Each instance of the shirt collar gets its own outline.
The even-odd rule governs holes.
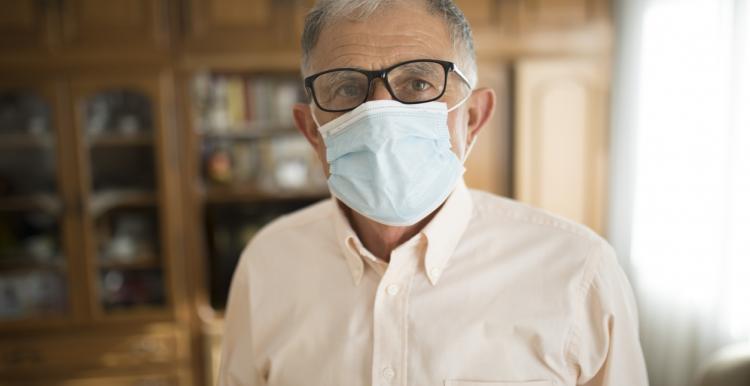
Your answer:
[[[334,225],[336,236],[336,241],[342,252],[353,278],[355,286],[358,286],[364,273],[364,264],[359,254],[356,249],[355,243],[359,243],[359,240],[349,223],[342,210],[339,206],[336,198],[332,196],[331,199],[333,207],[334,217]]]
[[[434,217],[415,238],[423,237],[427,242],[424,259],[424,271],[432,285],[436,284],[468,225],[472,214],[473,206],[470,194],[462,178],[454,190]],[[333,196],[331,199],[334,206],[334,224],[337,242],[344,256],[352,276],[355,285],[358,286],[364,274],[365,265],[363,259],[378,260],[362,244],[336,200]]]
[[[446,201],[441,209],[422,231],[427,240],[427,247],[424,262],[424,270],[432,285],[436,285],[438,280],[467,228],[473,212],[473,205],[470,194],[462,178],[456,188]]]

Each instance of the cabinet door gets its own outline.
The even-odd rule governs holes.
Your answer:
[[[174,222],[170,216],[174,216],[175,194],[172,181],[179,173],[166,168],[175,167],[171,149],[175,139],[169,138],[168,103],[168,79],[164,76],[113,74],[109,76],[79,78],[72,82],[78,162],[81,173],[80,187],[83,204],[83,232],[94,317],[104,319],[137,317],[161,319],[170,317],[174,303],[171,270],[175,263],[173,259]]]
[[[31,380],[29,379],[12,379],[4,380],[0,385],[7,386],[95,386],[189,386],[194,384],[185,373],[180,373],[174,374],[170,373],[160,374],[147,373],[141,374],[135,374],[131,371],[126,374],[117,375],[84,377],[79,376],[50,379]]]
[[[72,209],[76,206],[69,154],[62,153],[67,149],[67,133],[63,124],[61,102],[62,84],[52,81],[47,82],[36,79],[3,79],[0,84],[0,326],[22,328],[68,322],[80,307],[77,300],[82,292],[79,283],[80,261],[74,240],[76,221]]]
[[[598,0],[523,0],[518,3],[519,9],[519,26],[522,31],[555,31],[579,28],[589,25],[596,20],[600,20],[606,17],[608,12],[608,1]]]
[[[270,0],[184,0],[186,4],[187,18],[186,42],[188,47],[197,50],[215,50],[238,49],[244,51],[255,49],[276,50],[287,48],[296,45],[297,36],[293,36],[295,29],[290,27],[296,8],[291,2],[281,2]]]
[[[457,0],[456,3],[460,8],[473,27],[481,26],[497,22],[497,1],[493,0]]]
[[[63,374],[77,371],[82,373],[88,370],[104,370],[115,371],[128,368],[151,366],[170,366],[189,359],[188,335],[180,328],[172,324],[152,324],[153,331],[131,334],[111,330],[104,332],[90,332],[68,331],[64,334],[15,337],[5,337],[0,340],[0,380],[14,375],[27,378],[44,377],[53,374]],[[169,329],[159,331],[162,326]]]
[[[62,8],[63,34],[66,46],[93,48],[108,50],[135,49],[153,49],[165,46],[167,42],[168,28],[166,0],[62,0]]]
[[[488,29],[496,33],[501,33],[510,31],[514,29],[518,3],[515,1],[499,0],[456,0],[455,2],[459,7],[469,22],[474,32],[482,32]]]
[[[33,0],[6,0],[2,2],[2,10],[0,10],[0,48],[4,49],[23,50],[37,49],[43,47],[49,43],[50,33],[51,4],[47,1]]]
[[[603,232],[605,195],[605,175],[607,159],[607,121],[608,91],[606,87],[607,70],[603,61],[566,59],[520,61],[516,73],[515,179],[514,184],[516,197],[535,206],[546,209],[586,225],[599,232]]]

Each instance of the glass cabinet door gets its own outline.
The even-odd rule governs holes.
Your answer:
[[[69,265],[67,260],[64,233],[63,201],[59,178],[60,161],[58,147],[59,133],[53,113],[53,97],[42,90],[0,86],[0,323],[34,320],[43,321],[59,319],[70,312],[68,279]]]
[[[159,150],[158,105],[153,96],[153,90],[144,90],[137,85],[88,84],[76,89],[77,113],[84,173],[83,184],[85,207],[86,246],[89,252],[94,294],[95,311],[101,315],[135,315],[159,313],[166,309],[167,295],[162,242],[162,213],[160,209]]]

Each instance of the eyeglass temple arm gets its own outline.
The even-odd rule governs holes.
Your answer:
[[[458,67],[454,65],[452,69],[470,88],[474,88],[473,87],[471,83],[468,79]]]

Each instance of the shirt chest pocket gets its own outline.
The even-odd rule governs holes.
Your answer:
[[[443,386],[552,386],[555,384],[551,381],[525,381],[521,382],[489,381],[479,381],[457,380],[446,380]]]

